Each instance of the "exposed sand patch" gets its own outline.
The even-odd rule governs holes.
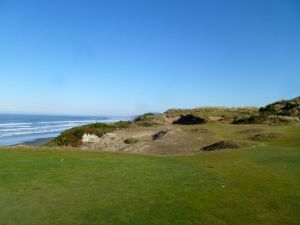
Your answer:
[[[99,137],[93,134],[84,134],[82,138],[82,142],[85,144],[88,143],[98,143],[100,139]]]

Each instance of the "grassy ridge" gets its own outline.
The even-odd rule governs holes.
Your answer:
[[[260,113],[268,115],[288,116],[291,117],[299,117],[300,119],[300,97],[295,98],[290,100],[283,100],[270,104],[265,107],[263,107],[260,109]]]
[[[5,150],[0,151],[0,224],[11,225],[47,225],[126,224],[173,224],[196,224],[229,225],[251,224],[260,225],[279,225],[283,224],[296,225],[300,223],[299,209],[300,205],[300,127],[280,128],[283,136],[251,149],[239,150],[230,150],[200,154],[196,156],[176,157],[170,156],[166,157],[133,155],[109,153],[74,152],[47,150],[43,151]],[[233,135],[237,126],[220,125],[216,128],[224,135]]]
[[[188,114],[193,114],[206,118],[206,119],[211,116],[216,117],[235,118],[249,116],[258,114],[258,108],[254,107],[235,108],[223,107],[199,107],[201,108],[187,109],[171,109],[166,111],[165,114],[168,116],[178,116]]]

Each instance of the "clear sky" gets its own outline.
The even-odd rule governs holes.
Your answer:
[[[248,105],[261,106],[279,99],[297,97],[300,93],[300,0],[205,0],[118,0],[35,0],[0,0],[0,112],[109,115],[137,114],[150,111],[158,112],[175,107],[194,107],[207,105],[240,106]]]

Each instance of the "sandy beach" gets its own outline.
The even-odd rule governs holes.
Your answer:
[[[23,142],[21,145],[35,146],[38,147],[43,145],[54,139],[55,138],[40,138],[36,139],[32,141]]]

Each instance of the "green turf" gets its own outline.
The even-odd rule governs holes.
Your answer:
[[[285,132],[282,138],[250,149],[236,150],[228,150],[204,153],[194,156],[177,157],[171,156],[150,156],[109,153],[99,153],[59,151],[17,150],[0,150],[0,225],[55,225],[130,224],[153,224],[174,225],[178,224],[241,225],[251,224],[256,225],[295,225],[300,223],[300,127],[285,128],[274,127],[274,129]]]

